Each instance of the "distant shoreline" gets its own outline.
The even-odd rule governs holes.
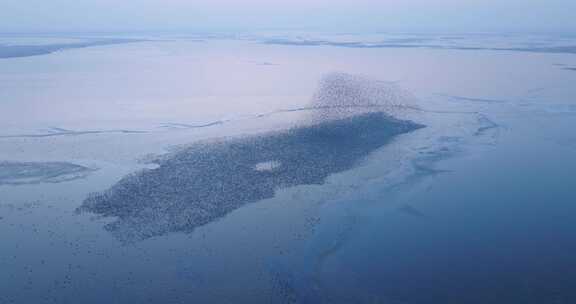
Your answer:
[[[506,51],[523,52],[542,53],[565,54],[576,54],[576,45],[540,47],[493,47],[471,46],[458,46],[429,44],[401,43],[379,42],[372,42],[350,41],[346,42],[322,40],[282,39],[270,39],[261,41],[262,44],[296,46],[304,46],[309,47],[320,46],[373,49],[380,48],[420,48],[431,49],[484,51]]]
[[[121,39],[103,39],[91,41],[74,43],[67,43],[43,45],[0,45],[0,59],[5,59],[27,57],[51,54],[59,51],[71,49],[83,48],[96,46],[120,44],[148,41],[144,39]]]

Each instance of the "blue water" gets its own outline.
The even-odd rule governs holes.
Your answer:
[[[354,295],[363,294],[394,303],[573,303],[576,299],[575,244],[576,232],[576,198],[574,173],[576,169],[576,151],[573,146],[560,145],[549,139],[574,135],[566,127],[575,124],[575,117],[553,117],[545,128],[528,123],[525,117],[514,117],[500,143],[495,149],[478,159],[462,159],[445,162],[442,167],[451,171],[438,177],[429,191],[418,193],[408,202],[419,214],[400,212],[378,212],[379,206],[373,206],[362,220],[365,224],[359,225],[346,244],[326,266],[326,272],[322,276],[326,299],[331,303],[353,302]],[[337,273],[329,271],[333,267],[339,269]]]

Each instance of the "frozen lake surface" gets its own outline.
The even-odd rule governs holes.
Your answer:
[[[576,36],[372,34],[355,35],[257,33],[248,35],[113,37],[0,37],[0,64],[0,303],[443,303],[576,303],[576,241],[576,71]]]

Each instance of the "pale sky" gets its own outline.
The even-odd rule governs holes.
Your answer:
[[[576,32],[576,0],[274,0],[85,0],[0,0],[0,32],[23,31],[94,31],[175,30],[220,30],[287,29],[371,30],[438,30],[471,31],[555,31]]]

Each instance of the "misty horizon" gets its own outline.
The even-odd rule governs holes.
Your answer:
[[[465,1],[444,0],[426,1],[422,0],[398,1],[351,0],[283,1],[269,2],[261,0],[232,1],[228,0],[207,1],[159,0],[140,0],[123,3],[107,0],[87,0],[82,2],[67,0],[49,1],[30,0],[18,2],[12,1],[4,4],[0,16],[0,32],[10,33],[37,32],[126,32],[159,31],[231,31],[286,30],[357,31],[395,31],[516,32],[576,32],[576,19],[572,16],[576,8],[576,2],[567,0],[535,1],[512,0],[508,1]]]

